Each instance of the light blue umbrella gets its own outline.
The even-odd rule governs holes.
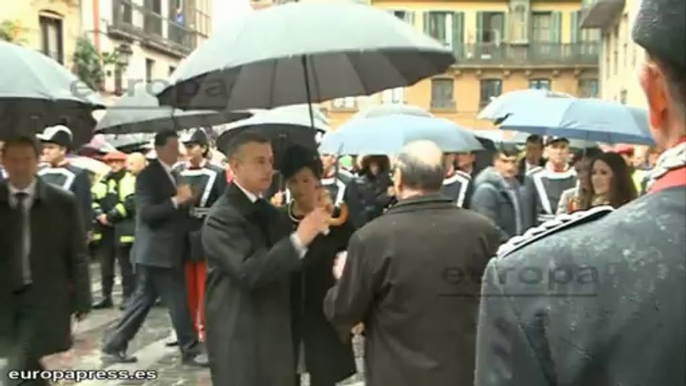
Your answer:
[[[648,116],[645,110],[613,102],[596,99],[558,98],[551,98],[541,100],[525,109],[521,108],[514,112],[501,123],[500,128],[534,134],[560,136],[572,139],[577,139],[607,143],[620,143],[653,145],[654,141],[648,125]]]
[[[531,106],[542,100],[549,98],[572,98],[573,96],[568,94],[546,90],[538,89],[525,89],[508,92],[492,99],[490,103],[479,113],[478,118],[482,120],[499,121],[505,118],[519,108],[524,107]]]
[[[404,145],[417,140],[430,140],[434,142],[445,152],[467,152],[484,149],[473,134],[447,119],[402,115],[389,115],[384,117],[353,119],[348,121],[335,131],[327,133],[322,139],[320,146],[320,153],[355,155],[393,155],[398,153]]]

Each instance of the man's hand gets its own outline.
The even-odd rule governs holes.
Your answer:
[[[107,215],[105,214],[101,214],[103,215],[98,216],[97,221],[102,225],[109,225],[109,223],[107,219]]]
[[[277,192],[276,192],[270,200],[271,204],[276,207],[280,207],[284,205],[285,203],[285,193],[281,191]]]
[[[306,246],[310,244],[318,234],[326,234],[329,230],[329,223],[330,215],[325,208],[315,208],[313,211],[306,215],[300,223],[296,231],[299,240]]]
[[[334,262],[333,269],[332,273],[335,279],[338,280],[342,277],[346,262],[347,262],[347,252],[342,252],[338,254]]]
[[[177,187],[177,192],[174,198],[178,204],[183,204],[188,202],[194,199],[194,196],[192,191],[189,185],[188,184],[184,184]]]

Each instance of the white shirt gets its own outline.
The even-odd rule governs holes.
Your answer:
[[[307,251],[307,249],[302,242],[295,231],[290,235],[290,239],[300,258],[304,257]],[[247,197],[251,202],[251,203],[255,203],[260,197],[242,187],[238,182],[234,180],[233,182]]]
[[[30,258],[31,240],[31,235],[30,212],[35,199],[36,189],[36,181],[34,180],[29,186],[24,189],[19,189],[8,183],[9,195],[9,203],[15,209],[17,205],[16,195],[22,193],[28,195],[24,201],[24,213],[20,214],[23,216],[23,227],[22,234],[24,239],[23,243],[25,255],[23,258],[22,263],[24,279],[24,284],[31,284]]]

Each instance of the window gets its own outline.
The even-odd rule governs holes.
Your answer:
[[[62,19],[45,16],[40,16],[39,21],[42,39],[41,48],[42,53],[50,57],[59,63],[64,64],[63,30]]]
[[[144,10],[145,14],[144,21],[144,28],[145,32],[151,34],[161,36],[162,34],[162,5],[161,0],[144,0]]]
[[[146,59],[146,82],[151,82],[153,79],[155,61],[151,59]]]
[[[455,108],[454,91],[454,83],[453,79],[441,78],[436,78],[431,80],[431,107],[441,109],[451,109]]]
[[[118,65],[115,65],[114,74],[114,91],[115,95],[122,95],[124,90],[123,89],[123,70],[122,66]]]
[[[581,98],[597,98],[599,94],[599,83],[597,79],[580,79],[578,82],[578,96]]]
[[[500,44],[504,38],[504,27],[505,13],[501,12],[477,12],[477,42],[482,43],[487,43]]]
[[[356,101],[355,97],[346,97],[344,98],[338,98],[333,100],[333,108],[340,109],[354,109],[356,106]]]
[[[626,105],[627,101],[627,91],[626,89],[622,89],[620,93],[620,95],[619,102]]]
[[[490,103],[492,99],[501,95],[502,91],[502,81],[498,79],[483,79],[480,83],[480,108],[483,108]]]
[[[551,90],[551,83],[550,79],[531,79],[529,83],[529,88],[532,89],[536,89]]]
[[[404,88],[400,87],[400,88],[389,89],[382,92],[382,103],[387,104],[399,104],[403,103],[404,95]]]
[[[537,42],[550,42],[552,34],[552,12],[534,12],[532,16],[533,16],[533,40]]]
[[[171,76],[176,69],[177,68],[173,66],[169,66],[169,76]]]
[[[618,73],[619,61],[619,40],[620,36],[619,29],[619,25],[615,26],[612,38],[613,50],[613,74],[617,74]]]
[[[623,42],[623,66],[625,69],[628,65],[628,59],[629,53],[628,49],[630,32],[630,25],[628,15],[624,15],[622,22],[624,26],[624,32],[622,40]]]
[[[452,13],[446,12],[429,12],[426,20],[425,27],[427,34],[433,37],[433,38],[449,47],[452,47]]]

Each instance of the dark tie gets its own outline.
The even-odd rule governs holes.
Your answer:
[[[29,264],[28,254],[25,243],[25,238],[29,236],[25,234],[25,228],[28,214],[26,209],[26,202],[28,198],[28,193],[20,192],[13,195],[16,201],[16,205],[15,209],[17,214],[17,219],[16,228],[17,234],[14,241],[14,245],[15,257],[14,261],[15,271],[15,288],[21,287],[25,284],[24,275],[25,265]]]

